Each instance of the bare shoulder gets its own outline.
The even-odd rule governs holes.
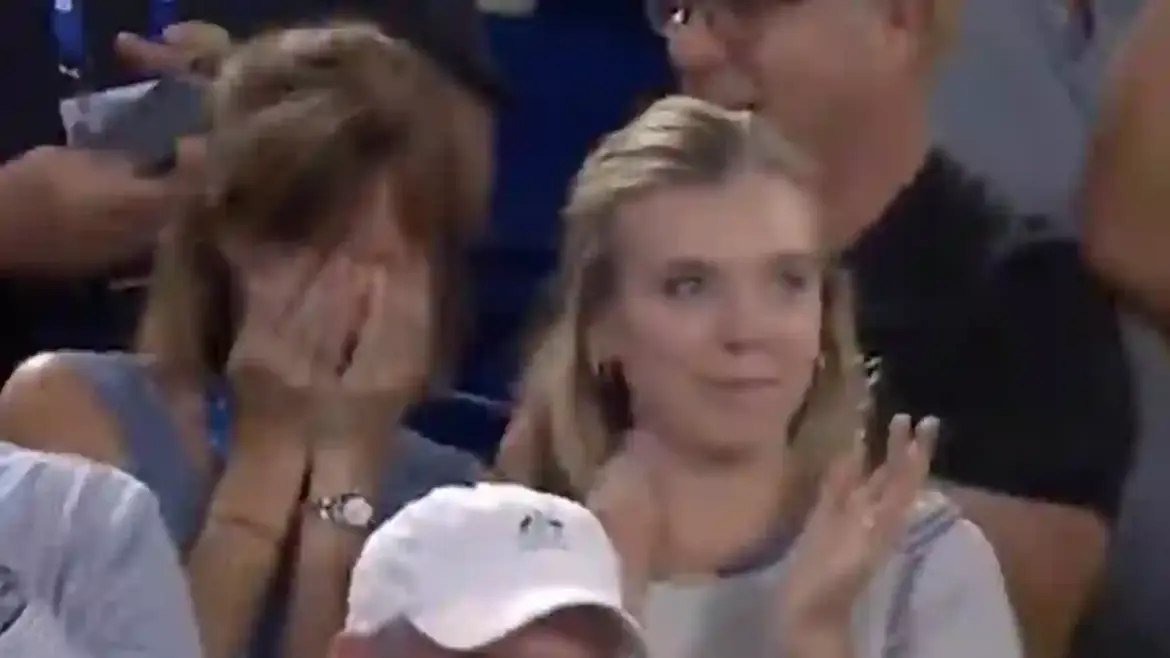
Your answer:
[[[76,369],[72,359],[77,353],[63,352],[50,352],[36,355],[27,360],[17,369],[0,390],[0,434],[5,440],[27,448],[49,452],[74,454],[100,462],[118,465],[122,458],[122,443],[117,423],[97,400],[89,383]]]

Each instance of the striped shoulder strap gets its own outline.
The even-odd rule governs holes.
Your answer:
[[[886,625],[885,641],[882,654],[883,658],[908,658],[910,649],[911,614],[911,601],[916,583],[927,556],[935,541],[957,524],[962,518],[961,512],[955,504],[939,491],[927,491],[922,494],[917,502],[913,518],[901,549],[903,557],[902,567],[894,587]]]

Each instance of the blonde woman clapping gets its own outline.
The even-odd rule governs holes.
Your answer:
[[[509,477],[586,500],[605,523],[623,558],[629,605],[643,617],[653,658],[775,658],[1016,658],[1020,644],[996,559],[982,535],[940,494],[923,489],[937,421],[896,417],[883,451],[879,435],[859,440],[869,390],[854,339],[846,282],[821,250],[812,169],[792,147],[748,118],[693,99],[668,98],[604,141],[585,163],[569,200],[557,313],[541,336],[526,375],[523,406],[505,440],[497,467]]]

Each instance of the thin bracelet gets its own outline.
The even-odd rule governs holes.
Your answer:
[[[228,513],[209,514],[208,520],[239,529],[256,538],[276,546],[281,546],[285,534],[269,525],[254,520],[244,515]]]

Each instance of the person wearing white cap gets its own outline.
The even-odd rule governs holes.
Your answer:
[[[645,655],[639,624],[623,608],[619,558],[599,520],[584,507],[569,500],[513,484],[483,483],[472,486],[443,486],[407,506],[370,535],[353,570],[345,627],[333,644],[332,658],[419,657],[463,655],[556,658],[612,658]]]

